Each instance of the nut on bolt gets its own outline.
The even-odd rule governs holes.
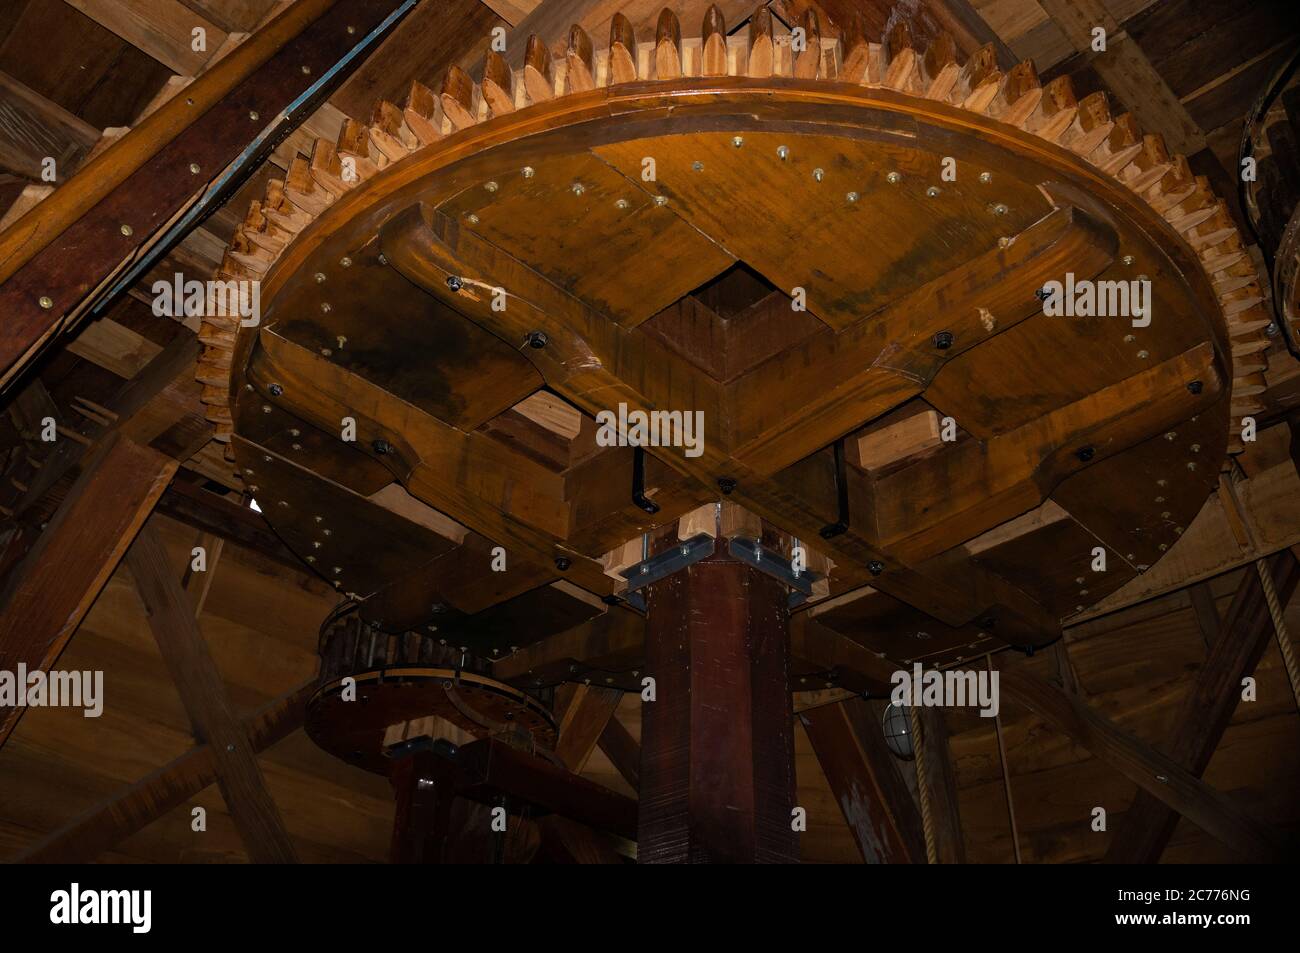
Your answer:
[[[879,576],[885,569],[884,563],[878,560],[871,560],[868,565],[869,570],[873,576]]]
[[[722,477],[717,480],[717,484],[719,488],[724,495],[728,495],[733,492],[737,485],[737,481],[733,478],[729,477]]]
[[[382,455],[386,455],[392,452],[392,446],[385,440],[381,439],[377,439],[372,442],[372,446],[376,454]]]
[[[458,276],[448,276],[446,280],[447,286],[453,291],[459,292],[463,287],[463,280]]]
[[[529,347],[536,349],[541,349],[547,346],[549,340],[546,334],[540,331],[534,331],[527,334],[525,340]]]
[[[954,335],[949,331],[945,330],[937,333],[934,337],[933,342],[936,348],[942,350],[946,350],[950,348],[954,341]]]

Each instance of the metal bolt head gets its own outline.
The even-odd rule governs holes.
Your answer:
[[[339,260],[342,267],[350,267],[352,264],[352,260],[349,256],[345,256]]]
[[[1203,383],[1199,380],[1194,380],[1188,383],[1187,388],[1191,394],[1198,395],[1202,393],[1203,389]]]
[[[658,206],[665,206],[668,202],[667,196],[661,195],[655,195],[653,202]]]
[[[940,350],[947,350],[952,346],[954,339],[952,332],[946,330],[937,333],[934,337],[933,342],[935,347]]]
[[[627,210],[630,206],[630,202],[624,198],[620,198],[616,200],[615,205],[619,210]]]
[[[704,166],[702,162],[697,160],[692,163],[692,167],[693,171],[699,172],[703,170]]]
[[[571,186],[571,190],[575,195],[580,196],[584,194],[586,190],[584,184],[576,182]]]
[[[252,121],[257,121],[261,118],[257,111],[249,111],[249,119]]]
[[[846,196],[846,200],[850,203],[856,203],[859,199],[859,193],[855,191],[849,191]]]
[[[280,397],[283,393],[283,386],[277,383],[272,383],[268,389],[270,394],[274,397]]]
[[[871,560],[868,565],[869,570],[873,576],[877,576],[884,572],[885,567],[884,563],[878,560]]]
[[[530,166],[525,166],[521,171],[522,176],[527,179],[530,179],[534,177],[536,173],[534,168]]]
[[[198,163],[191,163],[189,166],[189,170],[192,174],[196,175],[200,173],[201,169]]]
[[[1127,266],[1131,266],[1134,262],[1134,256],[1126,254],[1121,259],[1122,263]]]
[[[734,148],[739,148],[743,146],[744,141],[743,136],[737,135],[732,138],[731,142]]]
[[[981,173],[979,177],[979,181],[983,184],[987,184],[991,183],[992,179],[992,174],[986,171]]]
[[[458,276],[453,275],[448,277],[446,281],[448,288],[455,292],[459,292],[463,287],[463,280]]]
[[[372,447],[375,453],[379,455],[386,455],[391,452],[392,448],[388,442],[382,439],[377,439],[372,442]]]
[[[479,224],[480,220],[476,214],[472,213],[467,213],[466,218],[467,223],[471,225],[475,225]]]
[[[1092,459],[1095,453],[1093,446],[1085,446],[1076,451],[1076,456],[1081,462],[1086,462]]]
[[[539,331],[533,331],[528,334],[526,338],[526,342],[530,348],[539,349],[546,347],[549,342],[547,335],[543,332]]]
[[[886,176],[886,181],[890,184],[898,184],[902,178],[901,174],[895,171],[891,171]]]
[[[490,193],[496,193],[499,188],[499,184],[495,181],[489,181],[484,184],[484,190]]]
[[[318,272],[313,275],[315,281],[318,283],[322,283],[326,281],[326,276],[323,272]]]
[[[557,569],[562,572],[567,571],[571,565],[571,561],[568,557],[560,556],[555,559],[555,565]]]
[[[789,155],[789,150],[788,146],[782,145],[777,148],[776,152],[779,159],[783,161],[787,159]]]
[[[724,495],[728,495],[733,492],[737,485],[737,481],[733,478],[729,477],[719,477],[716,484]]]
[[[48,296],[41,296],[39,299],[39,304],[42,309],[48,310],[53,307],[53,300]]]
[[[128,224],[122,224],[119,229],[121,234],[124,236],[129,237],[133,235],[133,228]]]
[[[824,170],[820,167],[814,169],[812,174],[815,181],[819,182],[823,181],[824,177]]]
[[[300,67],[300,68],[303,75],[311,75],[311,67],[305,64]]]
[[[933,198],[938,196],[942,191],[936,186],[929,186],[926,191],[927,196]]]

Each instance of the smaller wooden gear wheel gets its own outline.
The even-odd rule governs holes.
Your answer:
[[[365,624],[354,611],[333,615],[322,628],[320,685],[308,704],[306,731],[317,745],[345,761],[383,775],[389,774],[389,748],[409,740],[463,733],[475,738],[494,737],[522,747],[553,749],[556,739],[556,724],[544,699],[485,675],[486,666],[459,652],[426,632],[385,633]]]

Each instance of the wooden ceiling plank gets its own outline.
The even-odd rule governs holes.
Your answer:
[[[7,74],[0,71],[0,168],[25,176],[35,182],[47,182],[45,163],[46,158],[54,160],[55,183],[62,183],[70,178],[100,139],[100,131]]]
[[[1197,778],[1203,775],[1240,701],[1243,679],[1253,674],[1272,636],[1273,624],[1258,574],[1248,569],[1201,667],[1190,692],[1186,696],[1175,721],[1175,734],[1163,747],[1171,759]],[[1165,802],[1140,789],[1113,833],[1105,862],[1155,864],[1171,839],[1179,814]],[[1281,605],[1286,606],[1300,581],[1300,561],[1287,549],[1265,561],[1275,581]],[[1191,592],[1204,591],[1205,583],[1198,583]],[[1213,612],[1212,600],[1205,611]]]
[[[14,671],[21,662],[31,671],[47,671],[61,653],[156,503],[178,466],[176,460],[114,432],[98,447],[97,452],[73,485],[54,519],[39,537],[23,564],[14,569],[0,598],[0,669]],[[6,741],[25,709],[0,708],[0,747]]]
[[[89,863],[172,810],[184,804],[217,780],[217,757],[210,744],[201,744],[143,778],[123,792],[98,805],[40,841],[15,860],[24,863]],[[315,679],[270,702],[243,723],[243,729],[254,752],[259,754],[302,727],[307,701],[317,688]]]
[[[482,3],[511,27],[516,27],[540,5],[541,0],[482,0]]]
[[[227,33],[214,23],[190,10],[177,0],[64,0],[70,5],[177,73],[186,76],[197,76],[227,38]],[[202,43],[193,35],[195,30],[204,30]],[[202,45],[203,49],[195,50],[195,45]]]
[[[1275,858],[1285,848],[1286,838],[1244,810],[1228,797],[1207,785],[1175,759],[1147,745],[1102,716],[1081,700],[1022,670],[1002,670],[999,683],[1004,697],[1029,709],[1059,731],[1128,778],[1165,805],[1245,857],[1255,859]]]
[[[208,744],[213,752],[222,794],[251,860],[261,863],[291,863],[297,860],[295,849],[266,785],[247,734],[237,720],[235,711],[194,615],[193,606],[168,563],[168,555],[155,528],[146,526],[125,556],[147,614],[149,625],[193,724],[197,739]]]
[[[865,863],[921,863],[925,856],[920,819],[913,801],[893,762],[893,756],[888,750],[869,712],[861,712],[856,719],[849,706],[865,706],[859,699],[802,711],[797,717],[807,733],[815,754]]]

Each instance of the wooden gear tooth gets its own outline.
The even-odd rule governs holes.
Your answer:
[[[638,78],[637,61],[637,45],[633,28],[629,20],[621,12],[612,17],[609,48],[609,80],[611,85],[618,83],[632,82]]]
[[[876,43],[867,38],[861,11],[845,16],[838,39],[822,38],[823,25],[815,8],[803,7],[800,21],[807,47],[793,52],[788,41],[779,42],[768,4],[758,4],[746,27],[729,38],[721,9],[715,3],[705,10],[698,37],[684,39],[676,12],[668,6],[660,10],[653,41],[638,44],[630,19],[623,13],[612,14],[607,48],[599,51],[579,24],[570,28],[563,56],[554,61],[545,41],[529,36],[520,69],[513,73],[501,53],[488,52],[480,85],[458,66],[449,67],[437,92],[414,80],[401,107],[381,99],[365,123],[347,117],[336,140],[315,139],[310,157],[293,156],[283,181],[273,180],[233,236],[219,272],[225,281],[261,278],[296,235],[346,193],[387,166],[487,118],[574,93],[646,79],[667,81],[686,76],[790,76],[803,80],[834,80],[937,100],[1015,126],[1046,141],[1063,146],[1121,182],[1167,220],[1194,249],[1211,280],[1232,334],[1232,350],[1237,363],[1255,361],[1270,344],[1261,331],[1268,323],[1258,279],[1230,213],[1205,180],[1194,176],[1183,156],[1170,154],[1161,136],[1143,133],[1130,113],[1113,118],[1106,93],[1098,92],[1077,101],[1070,78],[1062,75],[1043,87],[1030,60],[1002,73],[992,43],[961,59],[954,37],[940,29],[922,51],[916,42],[913,23],[895,11]],[[213,386],[228,380],[230,351],[215,351],[200,364]],[[230,326],[206,322],[200,333],[205,344],[230,345]],[[1253,391],[1258,382],[1254,371],[1237,375]]]

